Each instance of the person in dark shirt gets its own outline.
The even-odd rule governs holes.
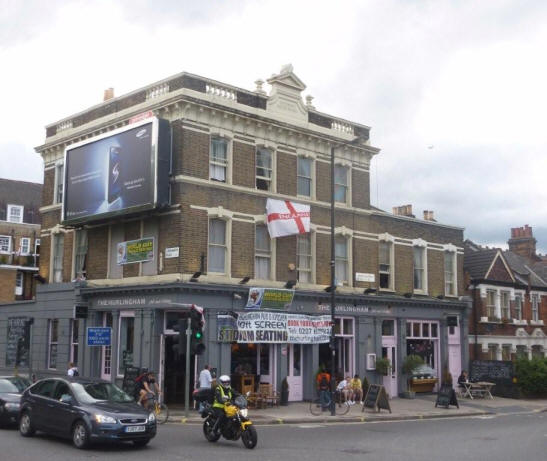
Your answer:
[[[138,381],[139,385],[139,394],[138,403],[146,407],[146,401],[155,395],[159,396],[161,393],[158,384],[155,379],[153,371],[148,371],[147,374]]]
[[[465,383],[469,382],[467,371],[463,370],[458,378],[458,383],[459,387],[463,388],[465,387],[463,383]]]

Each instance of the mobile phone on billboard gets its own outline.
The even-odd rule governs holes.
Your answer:
[[[120,147],[112,146],[109,152],[109,161],[108,184],[108,202],[112,203],[118,199],[121,195],[122,189],[121,166],[120,155],[121,151]]]

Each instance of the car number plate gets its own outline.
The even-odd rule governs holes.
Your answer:
[[[145,426],[127,426],[125,429],[126,432],[132,432],[130,433],[139,432],[145,432]]]

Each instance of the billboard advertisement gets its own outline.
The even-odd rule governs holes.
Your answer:
[[[113,131],[67,147],[65,151],[65,170],[63,204],[63,223],[72,224],[94,221],[121,214],[126,214],[159,207],[168,203],[169,190],[170,146],[169,122],[155,118],[149,118]]]

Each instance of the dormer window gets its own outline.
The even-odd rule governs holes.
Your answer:
[[[9,222],[18,223],[22,223],[23,221],[23,213],[24,207],[19,205],[8,205],[7,208],[7,219]]]

